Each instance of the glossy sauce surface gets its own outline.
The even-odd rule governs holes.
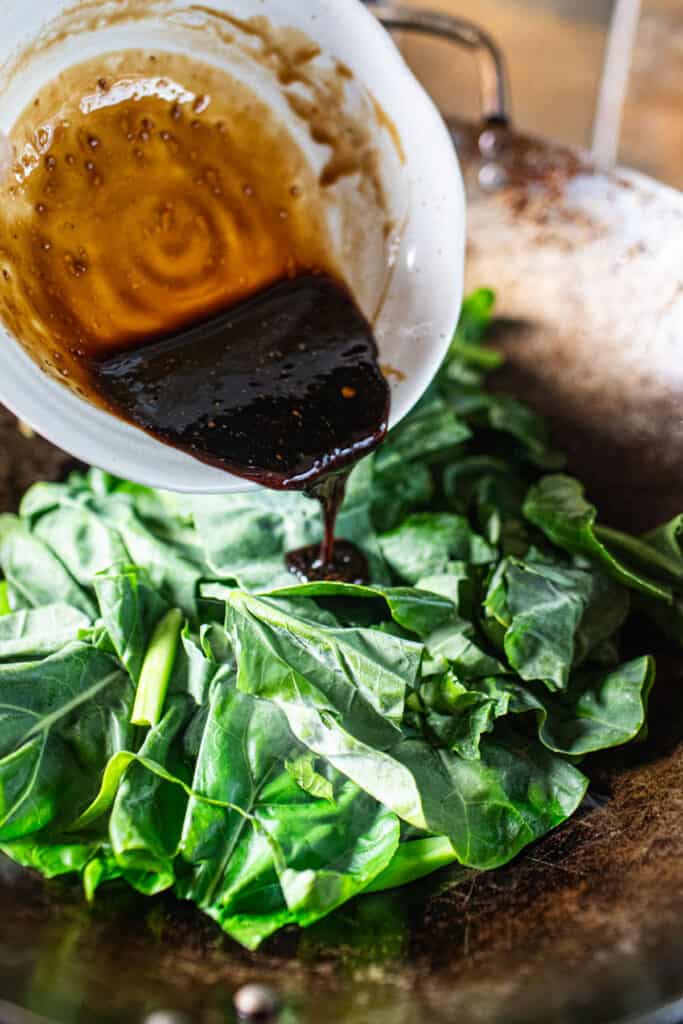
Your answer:
[[[373,450],[386,434],[390,391],[377,363],[377,347],[370,327],[346,289],[327,276],[307,274],[274,285],[224,313],[175,336],[90,362],[91,383],[106,406],[165,442],[224,469],[275,489],[311,489],[322,479],[350,468],[359,458]]]

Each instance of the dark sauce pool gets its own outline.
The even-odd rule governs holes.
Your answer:
[[[348,541],[335,540],[335,524],[349,471],[357,461],[377,447],[386,435],[390,401],[389,387],[379,368],[377,346],[370,326],[346,288],[327,276],[308,273],[277,283],[227,311],[179,334],[89,362],[92,389],[112,411],[160,440],[203,461],[270,488],[305,491],[322,502],[326,534],[322,545],[289,553],[287,565],[301,580],[367,581],[368,567],[364,555]]]

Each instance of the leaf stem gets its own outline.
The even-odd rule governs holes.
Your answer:
[[[9,603],[8,584],[6,580],[0,580],[0,617],[6,615],[10,614],[12,610]]]
[[[183,622],[183,613],[177,609],[171,609],[156,625],[141,669],[131,721],[134,725],[155,727],[160,721],[169,683],[175,660],[179,638]]]
[[[629,554],[641,565],[648,566],[652,569],[658,569],[677,580],[681,579],[680,567],[671,559],[654,547],[639,539],[607,526],[597,525],[593,528],[595,533],[600,540],[614,545],[624,552]]]

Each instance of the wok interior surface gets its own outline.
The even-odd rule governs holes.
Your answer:
[[[589,761],[593,795],[575,819],[528,850],[511,866],[454,885],[447,872],[402,891],[363,898],[306,932],[290,931],[268,942],[260,954],[247,954],[192,908],[164,897],[149,901],[113,890],[87,909],[77,884],[49,883],[0,860],[0,998],[61,1024],[139,1021],[156,1008],[186,1010],[197,1023],[232,1020],[232,991],[246,980],[271,980],[286,997],[285,1021],[412,1024],[416,1022],[604,1022],[630,1019],[683,996],[683,712],[681,659],[653,635],[650,648],[659,655],[659,676],[652,698],[648,741]],[[496,341],[510,358],[496,385],[527,399],[549,417],[570,458],[570,469],[584,479],[608,522],[642,530],[683,509],[683,199],[635,175],[604,176],[583,165],[577,156],[511,137],[495,157],[509,184],[493,194],[477,187],[481,164],[475,132],[453,125],[470,181],[469,286],[492,285],[499,295]],[[70,460],[43,441],[21,438],[10,415],[0,412],[0,510],[11,510],[32,480],[62,476]]]

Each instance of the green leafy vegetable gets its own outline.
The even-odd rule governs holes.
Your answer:
[[[21,519],[11,516],[0,516],[0,562],[6,579],[11,605],[16,608],[25,607],[40,607],[46,604],[65,603],[80,610],[91,618],[95,616],[95,606],[93,601],[70,574],[55,553],[36,536]]]
[[[130,735],[127,726],[131,695],[127,679],[111,656],[87,644],[73,642],[43,660],[0,664],[0,841],[24,837],[49,825],[75,819],[97,790],[100,774],[110,757]]]
[[[82,611],[67,604],[53,604],[34,609],[23,609],[13,613],[8,609],[6,613],[0,617],[0,661],[27,660],[57,652],[78,635],[81,630],[87,630],[90,625],[90,620]]]
[[[641,658],[608,672],[595,670],[578,674],[564,700],[549,703],[545,695],[539,696],[540,739],[549,749],[572,756],[582,756],[588,753],[620,745],[638,736],[645,725],[648,698],[655,674],[654,664],[650,658]]]
[[[193,782],[195,792],[233,803],[243,809],[241,814],[215,807],[194,796],[186,808],[179,849],[182,869],[179,891],[211,914],[226,930],[250,947],[287,922],[310,923],[367,886],[392,860],[399,838],[398,819],[332,770],[325,769],[334,792],[334,803],[311,794],[292,776],[291,765],[306,755],[289,730],[285,718],[273,704],[239,693],[223,677],[212,684],[208,718],[202,729]]]
[[[386,561],[398,576],[410,583],[414,583],[422,577],[444,572],[454,559],[474,565],[486,564],[495,560],[496,550],[474,531],[465,517],[442,513],[425,513],[411,516],[396,529],[380,537],[380,544]]]
[[[314,755],[308,754],[285,762],[285,767],[290,775],[301,789],[312,796],[334,803],[334,789],[330,780],[316,770]]]
[[[403,715],[406,687],[415,683],[423,650],[419,644],[375,629],[323,627],[292,614],[280,605],[277,598],[260,598],[235,589],[226,607],[228,627],[238,666],[238,688],[281,704],[291,701],[316,706],[335,715],[341,723],[358,719],[362,722],[363,738],[372,744],[385,736],[393,740]]]
[[[582,555],[601,564],[622,585],[669,603],[672,599],[671,590],[666,582],[658,582],[654,571],[652,576],[644,574],[631,566],[611,550],[610,541],[614,540],[615,533],[609,530],[605,537],[606,543],[602,543],[600,527],[596,527],[597,509],[585,500],[583,485],[570,477],[562,475],[545,477],[529,491],[524,507],[524,513],[527,519],[542,530],[553,543],[576,555]],[[650,567],[656,570],[659,559],[654,552],[650,557]],[[643,545],[642,554],[647,561],[647,548]]]
[[[551,688],[566,689],[574,665],[584,658],[604,640],[612,636],[624,622],[629,610],[628,594],[616,586],[598,572],[538,562],[510,560],[502,569],[506,593],[504,610],[501,605],[497,614],[507,617],[504,647],[508,662],[523,680],[544,680]]]
[[[169,608],[154,587],[147,573],[130,566],[119,571],[114,570],[94,578],[93,583],[103,624],[120,660],[126,668],[135,684],[139,679],[146,651],[156,624]]]
[[[125,884],[144,895],[170,890],[193,902],[237,941],[252,949],[284,925],[310,926],[356,896],[393,889],[450,865],[452,880],[501,865],[575,812],[589,784],[580,759],[642,736],[655,669],[651,657],[621,654],[621,629],[627,626],[632,651],[631,609],[646,613],[680,643],[683,639],[683,521],[680,517],[639,539],[600,523],[577,480],[541,473],[564,465],[541,418],[522,403],[489,387],[485,376],[503,361],[486,340],[494,294],[483,289],[468,298],[444,366],[427,394],[378,452],[355,467],[337,532],[362,546],[372,571],[368,586],[296,582],[283,563],[286,550],[321,540],[320,509],[304,496],[252,490],[238,495],[186,496],[157,492],[92,469],[61,484],[37,484],[23,499],[19,515],[0,518],[0,849],[48,878],[77,873],[91,902],[111,884]],[[379,896],[364,896],[357,914],[375,929]]]
[[[359,600],[376,599],[386,604],[394,621],[405,629],[420,636],[425,636],[451,619],[455,612],[455,605],[447,596],[431,591],[424,585],[419,588],[397,587],[375,587],[323,582],[300,585],[294,588],[283,588],[271,593],[271,597],[314,598],[345,598]]]
[[[375,480],[382,481],[399,471],[409,462],[433,459],[448,454],[471,437],[471,430],[458,419],[448,404],[442,398],[432,395],[421,401],[408,418],[398,425],[385,444],[377,452],[374,462]]]
[[[429,837],[424,839],[415,839],[404,842],[399,845],[393,858],[387,867],[366,889],[366,893],[387,891],[418,880],[440,869],[457,862],[457,856],[451,843],[446,837]]]
[[[662,570],[668,572],[679,584],[683,577],[683,514],[675,517],[667,523],[647,534],[642,540],[647,546],[645,554],[646,559],[652,559],[652,550],[659,552],[665,559],[659,563]],[[632,541],[636,538],[626,538]],[[620,534],[620,538],[626,535]]]

